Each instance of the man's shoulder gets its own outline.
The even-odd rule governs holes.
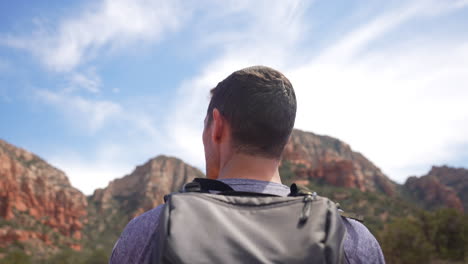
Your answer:
[[[154,230],[158,223],[159,216],[162,210],[164,205],[160,205],[136,217],[129,222],[125,228],[122,234],[128,240],[136,240],[139,238],[144,238],[148,236],[148,230]]]
[[[142,226],[147,227],[153,225],[157,222],[158,219],[162,209],[163,209],[164,204],[162,204],[136,217],[131,221],[132,225],[138,226]]]
[[[110,263],[136,263],[141,254],[146,254],[147,247],[154,231],[159,223],[158,219],[164,205],[161,205],[148,211],[133,219],[128,223],[114,247],[111,257]]]
[[[385,263],[382,251],[380,246],[378,242],[372,233],[368,229],[364,224],[353,219],[347,218],[343,218],[343,221],[346,227],[347,232],[347,236],[344,245],[344,249],[349,263]]]

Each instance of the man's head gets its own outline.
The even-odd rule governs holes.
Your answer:
[[[273,69],[262,66],[254,66],[234,72],[211,90],[211,100],[208,108],[203,135],[208,178],[216,178],[224,160],[235,154],[241,154],[279,160],[294,126],[296,111],[296,98],[292,85],[284,75]]]

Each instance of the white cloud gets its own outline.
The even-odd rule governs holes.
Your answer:
[[[298,107],[297,127],[334,136],[346,141],[356,150],[361,151],[394,179],[401,182],[410,174],[422,174],[433,164],[438,164],[456,159],[459,154],[452,149],[455,145],[468,142],[468,111],[465,106],[468,95],[468,79],[465,73],[468,69],[468,64],[459,58],[468,57],[468,49],[461,48],[455,43],[450,44],[421,47],[417,46],[405,49],[391,50],[382,50],[377,53],[360,54],[359,60],[345,63],[333,63],[323,64],[324,60],[293,71],[289,74],[295,87],[298,98]],[[444,50],[443,57],[436,55],[438,50]],[[411,172],[406,168],[417,167],[421,169]]]
[[[62,150],[60,155],[52,154],[48,160],[52,164],[62,170],[65,171],[71,182],[72,186],[80,190],[87,195],[92,194],[95,189],[106,187],[108,183],[117,177],[121,177],[133,170],[136,164],[131,164],[132,160],[122,160],[125,149],[116,144],[109,143],[104,145],[97,146],[95,152],[84,155],[72,151]]]
[[[94,133],[103,127],[107,123],[118,118],[123,112],[122,107],[118,104],[114,102],[103,100],[90,100],[79,96],[61,93],[57,93],[47,90],[37,90],[37,96],[44,102],[56,106],[61,112],[65,113],[71,123],[80,126],[89,132]]]
[[[77,16],[61,21],[55,30],[41,30],[28,37],[9,37],[3,40],[4,44],[30,51],[49,69],[66,73],[71,86],[59,92],[53,92],[49,90],[40,90],[37,94],[42,102],[55,106],[74,125],[91,134],[96,134],[111,125],[124,124],[124,130],[132,131],[131,136],[117,142],[118,148],[110,147],[119,164],[136,164],[134,157],[151,157],[160,153],[171,154],[180,157],[203,169],[203,156],[200,130],[203,120],[203,110],[206,104],[209,89],[228,73],[237,68],[247,66],[252,63],[263,62],[257,54],[275,54],[278,49],[290,47],[301,37],[300,24],[296,18],[304,12],[302,1],[291,1],[285,4],[280,1],[272,1],[243,2],[235,1],[220,3],[213,1],[203,1],[207,6],[192,3],[186,9],[176,8],[177,2],[115,1],[107,1],[93,9],[78,12]],[[158,112],[148,113],[143,105],[127,105],[103,99],[92,99],[76,94],[77,87],[93,93],[93,98],[99,93],[102,82],[95,70],[82,71],[83,65],[110,48],[115,50],[125,45],[137,43],[141,41],[157,41],[164,32],[177,29],[187,13],[195,7],[207,14],[198,22],[201,29],[209,29],[199,38],[212,45],[220,45],[216,42],[227,38],[232,33],[214,28],[221,12],[233,19],[240,15],[247,14],[240,31],[234,30],[233,33],[247,31],[248,41],[241,39],[222,43],[226,50],[233,51],[211,63],[211,67],[203,71],[208,78],[198,77],[182,86],[188,91],[181,91],[181,102],[176,106],[186,111],[175,111],[164,120],[158,120],[158,116],[165,116]],[[70,176],[72,183],[86,192],[97,186],[101,187],[112,177],[119,177],[129,172],[128,166],[115,166],[115,159],[94,156],[93,152],[85,155],[72,154],[62,155],[49,154],[51,163],[59,165]],[[186,97],[185,92],[192,93],[194,88],[203,96]],[[273,55],[268,64],[274,64],[280,59]],[[249,53],[239,52],[240,46]],[[270,37],[263,39],[262,34]],[[276,41],[279,37],[283,41]],[[89,181],[95,177],[96,181]]]
[[[221,3],[213,1],[193,2],[184,7],[173,1],[112,1],[108,0],[80,12],[74,17],[62,20],[55,30],[39,31],[28,37],[9,37],[0,41],[12,46],[29,50],[49,69],[67,73],[70,87],[61,92],[41,91],[37,94],[43,101],[56,107],[76,124],[93,134],[116,124],[120,125],[118,133],[129,133],[126,138],[110,143],[111,139],[96,147],[93,155],[52,155],[50,161],[66,171],[73,184],[89,194],[96,187],[103,187],[111,179],[129,173],[134,166],[159,153],[175,155],[200,168],[204,168],[204,161],[201,134],[210,89],[234,70],[257,64],[269,65],[282,71],[293,81],[298,99],[298,114],[295,127],[340,138],[365,155],[393,179],[401,182],[407,175],[424,173],[431,165],[456,159],[461,150],[452,147],[468,143],[468,113],[465,103],[468,98],[467,84],[468,41],[461,39],[439,38],[426,32],[415,31],[413,38],[394,41],[386,39],[388,33],[409,25],[414,20],[439,16],[465,6],[468,2],[413,1],[379,15],[360,26],[349,25],[348,33],[334,40],[332,45],[324,50],[314,51],[304,41],[319,41],[312,28],[315,19],[307,14],[311,1],[225,1]],[[210,54],[215,58],[203,66],[197,75],[183,82],[175,96],[177,100],[167,113],[148,110],[148,103],[120,103],[102,99],[91,99],[73,94],[75,87],[83,88],[96,98],[103,84],[95,69],[83,70],[88,62],[109,50],[118,50],[129,45],[159,41],[164,34],[182,28],[184,21],[197,28],[197,36],[193,44],[200,48],[218,50]],[[194,8],[202,14],[195,22],[185,20]],[[386,45],[375,45],[383,39]]]
[[[434,16],[453,10],[453,6],[436,7],[416,2],[421,5],[412,5],[410,11],[400,15],[384,15],[349,34],[311,63],[289,71],[298,96],[298,107],[297,127],[334,136],[346,141],[352,145],[354,149],[362,152],[385,171],[392,179],[402,182],[410,175],[425,173],[433,165],[456,160],[461,153],[453,150],[455,145],[468,143],[468,110],[464,106],[468,96],[468,75],[467,50],[468,38],[461,43],[457,40],[444,40],[428,35],[415,35],[414,39],[388,45],[384,48],[366,49],[374,40],[378,39],[391,29],[401,25],[406,20],[413,19],[419,16]]]
[[[172,114],[165,127],[165,134],[173,144],[169,150],[171,155],[176,155],[200,168],[204,168],[204,157],[201,136],[206,109],[209,101],[209,90],[214,87],[229,74],[238,69],[257,64],[264,64],[281,67],[287,54],[283,51],[293,49],[295,44],[300,40],[306,28],[303,20],[306,7],[305,1],[257,1],[253,2],[241,1],[232,1],[224,6],[222,15],[226,17],[233,15],[237,17],[241,13],[244,20],[239,23],[240,28],[230,30],[222,27],[213,29],[213,32],[206,32],[206,35],[200,35],[198,40],[205,45],[211,45],[222,46],[224,49],[221,55],[204,67],[200,74],[192,79],[185,81],[181,86],[176,96],[177,100],[171,110]],[[202,23],[211,23],[214,17],[207,17]],[[216,9],[212,5],[209,10]]]
[[[162,137],[158,129],[157,122],[159,121],[156,115],[162,115],[162,112],[157,113],[153,112],[149,113],[142,108],[149,105],[142,106],[138,103],[134,103],[128,105],[109,100],[90,99],[85,97],[63,92],[55,92],[48,90],[37,90],[36,94],[41,103],[52,105],[71,122],[71,125],[79,128],[93,135],[104,129],[113,126],[121,132],[125,131],[128,133],[132,132],[141,139],[145,138],[154,139],[158,139]]]
[[[249,18],[251,22],[248,27],[226,32],[211,32],[207,43],[212,42],[225,47],[220,56],[206,65],[201,73],[181,86],[179,100],[174,107],[175,117],[170,124],[168,131],[174,129],[173,140],[178,142],[178,151],[187,160],[196,164],[203,164],[203,151],[200,138],[202,129],[202,121],[206,111],[208,91],[234,70],[255,64],[263,64],[275,67],[287,74],[295,87],[298,98],[298,113],[296,127],[307,130],[340,138],[365,155],[393,179],[402,182],[410,174],[424,174],[433,164],[448,163],[462,154],[455,146],[468,143],[468,110],[465,105],[468,98],[468,79],[467,40],[440,39],[430,34],[414,32],[414,38],[390,42],[383,46],[373,45],[376,41],[385,39],[387,33],[409,24],[419,18],[435,17],[465,6],[467,2],[428,2],[414,1],[386,12],[336,40],[330,48],[319,51],[320,55],[306,64],[294,63],[297,58],[310,55],[310,50],[296,47],[310,22],[306,20],[301,12],[292,12],[294,4],[290,6],[285,2],[270,2],[266,8]],[[254,6],[241,6],[248,10],[257,10]],[[282,24],[286,16],[292,23]]]
[[[47,150],[47,160],[65,172],[73,185],[88,195],[92,193],[94,189],[106,187],[109,182],[117,177],[122,177],[132,171],[135,166],[143,163],[159,154],[166,154],[172,143],[165,140],[167,136],[161,135],[157,125],[158,119],[144,111],[128,105],[106,100],[89,99],[71,94],[42,90],[38,90],[37,95],[39,100],[43,103],[49,104],[56,108],[67,120],[72,128],[77,128],[80,134],[84,131],[93,136],[98,135],[99,139],[96,145],[83,152],[68,149],[64,147],[57,152],[54,148]],[[90,144],[83,138],[83,144]]]
[[[74,90],[77,88],[82,88],[89,92],[94,93],[98,93],[100,90],[101,83],[101,79],[96,73],[94,70],[89,70],[86,74],[77,72],[73,73],[70,78],[70,86],[69,90]]]
[[[371,46],[375,40],[385,38],[385,34],[410,21],[419,18],[432,17],[439,16],[451,11],[465,7],[467,5],[466,1],[443,2],[437,1],[411,1],[401,5],[378,16],[370,21],[346,34],[333,45],[320,53],[322,54],[313,62],[318,64],[322,59],[325,63],[331,61],[337,61],[344,62],[348,60],[357,60],[361,53]],[[415,33],[415,38],[419,35]]]
[[[49,28],[39,27],[32,35],[23,37],[13,36],[7,36],[0,39],[0,43],[21,49],[26,49],[39,58],[42,63],[49,69],[60,72],[69,72],[81,64],[108,50],[117,49],[132,44],[141,45],[142,42],[151,42],[158,41],[164,33],[176,30],[187,14],[177,0],[161,0],[157,1],[145,0],[105,0],[95,5],[85,7],[74,16],[64,19],[58,23],[56,28]]]

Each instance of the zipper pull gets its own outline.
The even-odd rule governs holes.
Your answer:
[[[310,193],[305,196],[303,200],[304,204],[300,218],[300,223],[305,223],[308,219],[310,215],[310,210],[312,201],[316,200],[316,196],[317,196],[316,192],[312,193]]]

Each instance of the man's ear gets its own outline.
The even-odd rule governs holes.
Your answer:
[[[224,126],[225,125],[223,116],[221,114],[218,109],[214,108],[212,112],[212,123],[213,121],[212,128],[212,132],[211,134],[213,142],[218,143],[220,143],[223,138]]]

